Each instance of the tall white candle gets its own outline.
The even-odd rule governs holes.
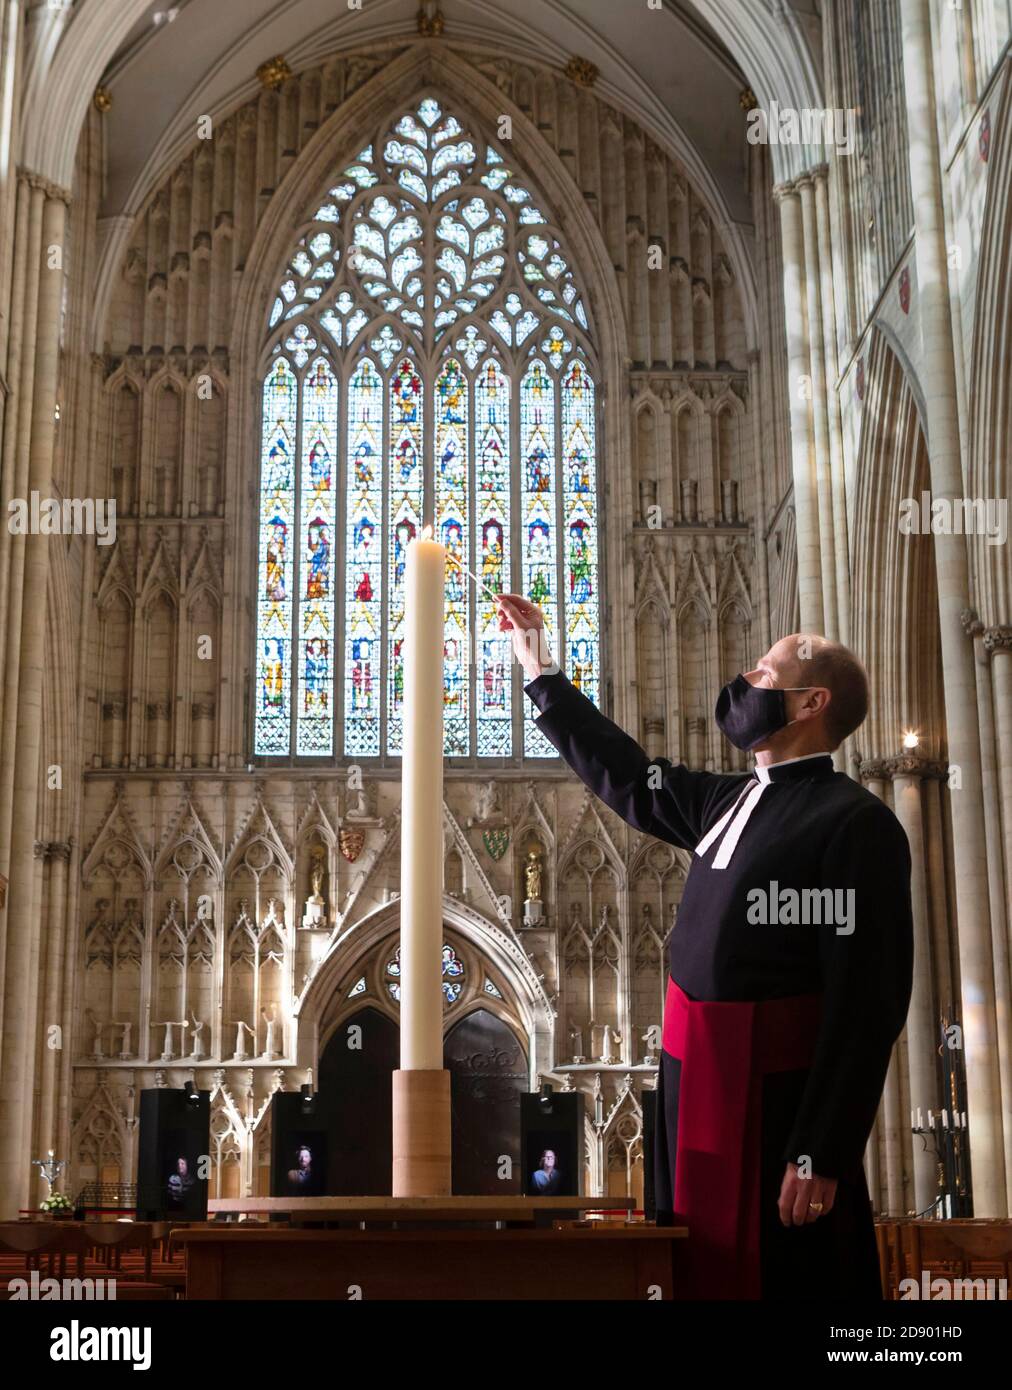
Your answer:
[[[428,527],[421,538],[409,544],[406,557],[401,841],[401,1070],[442,1070],[442,1041],[443,749],[443,662],[445,547],[428,538]]]

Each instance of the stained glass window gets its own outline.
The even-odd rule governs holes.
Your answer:
[[[562,383],[562,426],[564,521],[566,540],[566,588],[565,671],[574,684],[596,703],[598,694],[597,545],[596,501],[591,469],[594,456],[594,387],[584,364],[577,358],[570,361]]]
[[[476,734],[478,754],[508,757],[512,751],[512,693],[510,676],[511,646],[507,634],[500,634],[492,595],[508,589],[511,574],[509,421],[510,409],[509,381],[496,358],[486,358],[475,380],[476,525],[474,529],[476,560],[475,571],[480,577],[482,588],[476,592],[477,616],[476,626],[478,683],[476,709]]]
[[[572,679],[595,701],[600,690],[595,348],[585,300],[550,205],[470,120],[430,96],[377,129],[375,137],[332,181],[310,214],[270,305],[264,342],[258,564],[254,752],[264,757],[396,757],[402,751],[405,548],[428,523],[448,550],[444,648],[444,748],[449,757],[505,759],[556,756],[531,721],[507,635],[499,633],[491,593],[521,589],[542,605],[552,648]]]
[[[404,358],[399,365],[390,385],[390,527],[390,594],[389,629],[387,747],[391,753],[401,753],[403,734],[403,680],[404,588],[407,545],[420,533],[423,508],[422,437],[422,382],[412,358]]]
[[[331,705],[334,610],[333,557],[338,387],[328,361],[320,356],[303,381],[303,454],[301,492],[300,552],[305,562],[301,568],[299,612],[299,700],[297,753],[301,754],[331,754],[333,747],[333,725]]]
[[[373,363],[368,357],[358,364],[349,383],[345,593],[346,632],[345,651],[345,751],[352,756],[378,755],[380,751],[380,662],[382,599],[381,535],[382,517],[382,413],[383,385]]]
[[[521,456],[523,592],[542,608],[548,647],[557,655],[557,509],[558,493],[555,462],[555,438],[556,432],[555,383],[545,363],[536,357],[521,380]],[[525,712],[525,752],[530,756],[554,756],[555,749],[535,726],[530,707]]]
[[[261,509],[258,572],[258,643],[256,751],[259,755],[289,752],[292,625],[292,543],[294,527],[295,457],[297,401],[295,376],[288,362],[282,358],[275,361],[264,383],[261,472]]]
[[[436,380],[436,423],[434,459],[436,536],[446,549],[444,660],[444,724],[446,753],[459,754],[469,752],[469,580],[470,556],[465,549],[469,528],[467,384],[458,363],[451,357],[442,368]]]
[[[444,943],[442,950],[442,988],[446,1004],[452,1004],[456,1002],[462,991],[465,972],[465,967],[452,946]],[[395,1002],[400,1003],[401,951],[399,946],[392,957],[387,961],[384,972],[387,991]]]

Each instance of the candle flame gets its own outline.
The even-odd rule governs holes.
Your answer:
[[[433,529],[431,525],[426,525],[421,532],[420,539],[427,540],[432,539]]]

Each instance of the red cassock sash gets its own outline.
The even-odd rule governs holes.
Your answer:
[[[818,1034],[821,996],[817,994],[757,1002],[694,1001],[669,978],[663,1025],[663,1048],[681,1063],[673,1191],[676,1223],[688,1226],[687,1249],[676,1252],[685,1277],[676,1279],[676,1297],[750,1299],[760,1298],[759,1218],[762,1079],[767,1074],[805,1068],[811,1063]]]

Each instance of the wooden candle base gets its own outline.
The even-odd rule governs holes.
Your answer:
[[[446,1070],[394,1070],[393,1075],[393,1157],[392,1196],[399,1197],[448,1196],[451,1191],[451,1110],[450,1073]]]

